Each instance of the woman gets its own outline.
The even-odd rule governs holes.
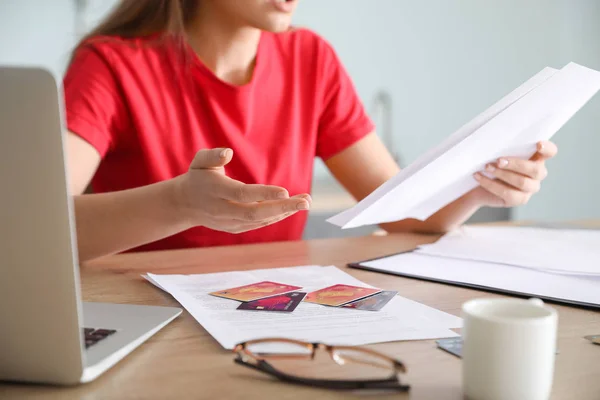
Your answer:
[[[68,153],[75,204],[80,257],[82,261],[128,249],[149,250],[300,239],[311,200],[309,194],[314,156],[322,157],[330,171],[358,201],[398,172],[398,167],[379,140],[347,74],[330,45],[311,31],[290,29],[290,21],[298,0],[123,0],[113,13],[78,46],[64,81],[68,136]],[[505,207],[525,204],[546,176],[544,161],[557,153],[554,143],[540,143],[538,153],[529,161],[506,158],[487,166],[496,180],[477,174],[480,186],[424,221],[407,220],[383,225],[387,231],[444,232],[463,223],[481,206]],[[91,182],[95,194],[82,194]]]

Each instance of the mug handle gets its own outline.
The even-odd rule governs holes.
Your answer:
[[[537,298],[531,298],[527,300],[537,306],[543,307],[544,306],[544,302],[541,299]]]

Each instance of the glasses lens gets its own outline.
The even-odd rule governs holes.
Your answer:
[[[333,350],[333,361],[348,369],[352,373],[354,377],[361,377],[364,379],[381,379],[388,378],[395,374],[394,363],[386,357],[381,356],[357,349],[340,349],[338,348]]]
[[[246,349],[253,354],[264,358],[271,357],[277,358],[282,357],[310,358],[312,352],[311,347],[290,342],[280,341],[268,341],[270,342],[252,343],[247,344]]]
[[[378,357],[351,349],[334,351],[331,355],[327,350],[321,349],[316,350],[314,360],[311,356],[312,349],[301,345],[282,342],[273,342],[250,345],[246,348],[254,354],[261,357],[279,371],[292,376],[309,379],[338,380],[386,379],[393,375],[394,371],[393,364],[384,358]]]

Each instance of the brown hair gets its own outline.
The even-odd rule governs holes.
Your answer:
[[[117,36],[125,38],[129,38],[159,34],[172,36],[182,39],[186,27],[195,14],[200,0],[122,0],[102,22],[82,39],[76,49],[91,39],[102,36]]]

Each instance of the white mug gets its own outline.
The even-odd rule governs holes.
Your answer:
[[[464,320],[463,331],[463,389],[465,397],[470,400],[547,400],[550,396],[553,378],[556,346],[557,312],[553,309],[548,307],[539,299],[524,300],[518,299],[477,299],[465,303],[462,308]]]

